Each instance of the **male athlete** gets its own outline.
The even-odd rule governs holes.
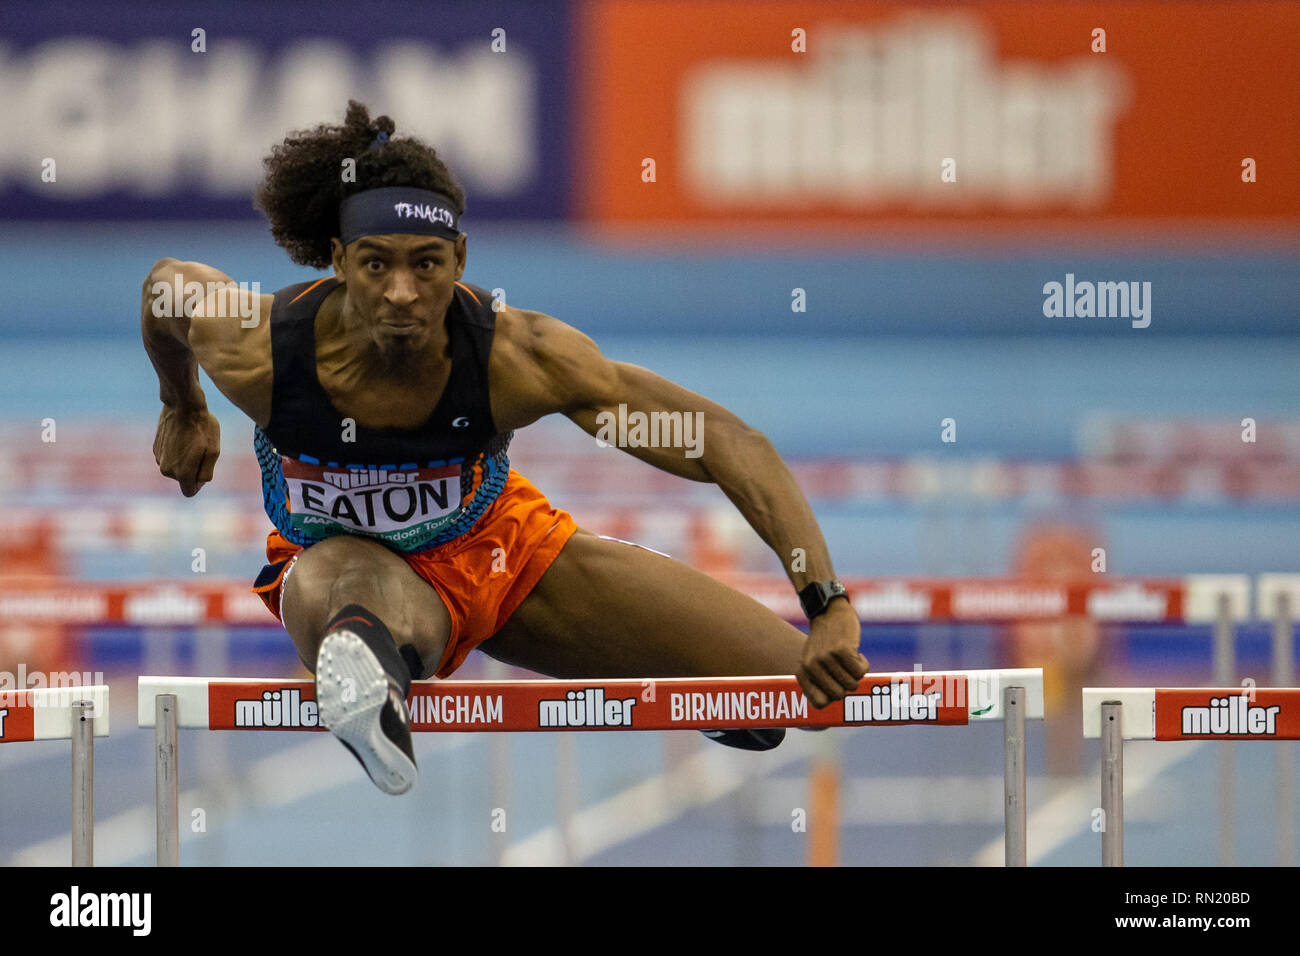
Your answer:
[[[191,497],[212,478],[221,438],[198,381],[198,367],[252,421],[268,517],[267,564],[253,587],[288,631],[303,662],[315,673],[320,720],[352,751],[381,791],[405,793],[417,776],[405,703],[412,680],[451,676],[475,646],[496,659],[560,679],[792,675],[817,709],[855,689],[869,664],[859,652],[860,623],[835,576],[823,536],[793,476],[768,440],[726,409],[639,366],[611,361],[580,331],[548,315],[493,303],[489,292],[461,281],[466,264],[463,193],[433,149],[410,137],[391,138],[395,124],[352,101],[343,124],[294,134],[272,149],[256,201],[291,260],[334,273],[266,295],[231,290],[232,278],[210,266],[163,258],[144,282],[141,335],[160,380],[161,413],[153,451],[161,471]],[[801,548],[807,565],[788,574],[812,623],[808,637],[756,601],[663,554],[584,530],[508,464],[511,432],[557,411],[596,436],[599,416],[620,406],[647,413],[703,413],[702,454],[689,458],[685,447],[628,447],[627,452],[674,475],[718,484],[784,564]],[[785,730],[709,730],[709,736],[730,746],[761,751],[779,745]],[[155,291],[194,282],[214,291],[171,309],[158,309]]]

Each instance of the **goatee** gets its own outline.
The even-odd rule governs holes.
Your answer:
[[[420,353],[404,341],[390,341],[385,345],[376,345],[377,363],[383,377],[396,381],[416,381],[421,368]]]

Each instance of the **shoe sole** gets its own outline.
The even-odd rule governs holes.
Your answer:
[[[383,732],[380,721],[381,711],[388,699],[390,684],[388,676],[374,655],[358,635],[340,629],[326,636],[318,652],[316,686],[319,719],[360,761],[373,782],[385,793],[399,796],[412,788],[417,776],[416,764]]]
[[[786,733],[786,728],[756,728],[749,730],[741,728],[729,729],[700,729],[700,733],[712,740],[730,748],[755,752],[766,752],[774,749],[784,741]],[[776,732],[780,734],[775,743],[765,746],[744,746],[737,741],[747,739],[751,741],[766,744],[770,742],[770,738],[766,739],[761,735],[770,735]],[[734,734],[738,735],[728,742],[727,737]]]

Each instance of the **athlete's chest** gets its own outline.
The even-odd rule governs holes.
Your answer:
[[[447,335],[443,333],[444,344],[430,356],[408,364],[408,368],[387,376],[380,374],[355,355],[356,349],[329,335],[319,314],[313,339],[315,372],[314,376],[333,411],[363,428],[413,430],[424,426],[442,400],[450,381],[455,356]]]
[[[358,384],[354,377],[331,373],[329,366],[317,365],[317,378],[330,404],[342,419],[351,420],[362,428],[414,430],[424,426],[442,401],[449,379],[449,368],[427,383],[416,387],[377,382]]]
[[[463,510],[462,479],[476,443],[456,426],[468,424],[464,417],[438,422],[439,407],[452,417],[456,388],[449,389],[450,365],[436,378],[416,388],[383,383],[356,385],[343,370],[331,366],[327,358],[317,366],[315,378],[328,405],[324,411],[318,400],[311,429],[299,433],[302,445],[295,454],[281,454],[279,461],[289,522],[300,532],[314,538],[351,533],[374,536],[401,550],[428,544],[458,520]],[[327,425],[320,417],[338,418]]]

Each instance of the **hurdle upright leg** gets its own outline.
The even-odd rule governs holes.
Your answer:
[[[157,866],[179,866],[179,794],[178,771],[178,718],[177,697],[173,694],[160,694],[155,699],[156,804]]]
[[[1026,755],[1025,724],[1025,687],[1006,687],[1003,692],[1005,829],[1005,866],[1027,866]]]
[[[1101,704],[1101,729],[1102,751],[1101,780],[1101,799],[1104,827],[1102,835],[1102,866],[1124,866],[1123,837],[1123,759],[1122,704],[1118,701],[1106,701]]]
[[[89,700],[78,700],[71,704],[71,751],[72,757],[71,780],[72,789],[71,862],[74,867],[93,867],[93,831],[94,811],[93,788],[95,704]]]

